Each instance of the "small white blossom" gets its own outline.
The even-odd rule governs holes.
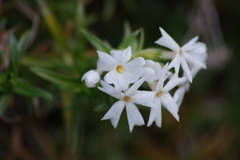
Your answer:
[[[100,90],[118,99],[119,99],[109,110],[104,116],[102,120],[110,119],[112,124],[115,129],[117,125],[121,114],[125,106],[126,106],[127,116],[129,125],[129,129],[131,133],[132,131],[134,126],[137,125],[139,126],[144,125],[144,121],[140,113],[135,104],[139,104],[145,106],[153,108],[157,108],[156,107],[153,102],[154,98],[154,92],[150,91],[137,91],[137,90],[145,80],[147,78],[141,78],[141,79],[134,83],[125,93],[121,92],[116,92],[116,89],[107,83],[103,81],[101,81],[101,83],[103,87],[102,88],[98,87]]]
[[[174,117],[177,121],[179,121],[178,110],[178,106],[170,94],[169,91],[173,88],[178,84],[179,84],[177,77],[177,75],[173,75],[172,77],[164,87],[164,82],[167,78],[166,73],[167,75],[167,71],[168,65],[167,63],[161,70],[160,72],[158,81],[154,90],[154,103],[157,108],[151,108],[150,115],[148,123],[148,127],[149,126],[155,121],[156,125],[159,127],[161,127],[162,116],[161,113],[161,108],[162,106],[166,108]]]
[[[95,85],[98,81],[99,83],[100,78],[100,74],[96,71],[95,70],[91,70],[87,72],[82,76],[82,77],[81,81],[85,80],[85,83],[87,87],[91,88],[95,87]]]
[[[147,83],[153,84],[155,80],[156,81],[158,78],[159,73],[161,69],[161,68],[160,64],[151,60],[146,60],[146,62],[144,66],[144,74],[149,71],[149,67],[151,69],[153,69],[154,73],[153,75],[149,76],[146,80]]]
[[[192,82],[192,77],[189,65],[195,66],[195,65],[199,67],[200,68],[206,68],[205,60],[203,59],[206,59],[206,51],[207,49],[205,44],[200,42],[196,42],[198,39],[198,37],[196,37],[192,39],[187,43],[183,46],[181,47],[161,28],[160,29],[162,35],[163,36],[154,43],[164,46],[170,49],[176,53],[176,54],[169,66],[169,69],[174,67],[175,68],[175,72],[178,73],[179,72],[180,64],[182,68],[189,81]]]
[[[186,77],[182,77],[184,78],[179,78],[179,85],[178,85],[179,87],[175,92],[173,96],[174,101],[177,103],[178,107],[179,108],[183,100],[185,93],[189,91],[190,85]]]
[[[138,57],[129,62],[128,62],[130,59],[132,54],[131,49],[131,47],[128,47],[128,48],[122,51],[116,50],[110,51],[111,55],[108,54],[100,51],[97,51],[99,58],[97,65],[98,70],[103,71],[110,71],[105,75],[104,80],[105,81],[110,84],[114,84],[115,88],[118,90],[126,90],[129,84],[136,82],[142,75],[144,70],[142,66],[146,63],[145,62],[144,58],[140,57]]]

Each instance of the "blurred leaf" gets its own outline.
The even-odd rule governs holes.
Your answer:
[[[142,29],[140,29],[140,37],[138,45],[138,49],[137,50],[139,51],[143,49],[144,41],[145,37],[144,30]]]
[[[112,49],[107,47],[109,46],[107,45],[97,37],[89,32],[85,30],[82,29],[82,32],[86,38],[91,43],[94,48],[95,46],[95,49],[106,53],[110,53],[108,52]]]
[[[13,58],[10,58],[10,63],[8,69],[9,74],[12,80],[16,80],[18,76],[16,75],[18,75],[16,61],[15,62]]]
[[[20,56],[18,50],[17,45],[17,41],[15,37],[12,32],[9,33],[9,37],[10,51],[10,57],[14,59],[13,60],[15,61],[16,64],[18,61]]]
[[[134,42],[135,43],[137,35],[139,34],[140,30],[138,30],[134,32],[120,44],[118,48],[120,50],[127,48],[129,46],[133,46]]]
[[[60,88],[68,90],[77,91],[75,92],[80,91],[81,87],[80,84],[80,80],[76,78],[72,77],[68,76],[70,75],[65,75],[57,73],[53,71],[47,69],[36,67],[31,67],[30,69],[37,75],[43,78],[44,79],[49,81],[55,84],[59,85]]]
[[[10,75],[12,79],[16,80],[17,78],[17,67],[19,59],[20,56],[18,51],[17,48],[17,42],[15,37],[11,31],[9,34],[10,53],[10,63],[8,69]]]
[[[83,68],[81,61],[83,59],[83,55],[85,48],[85,43],[86,45],[85,39],[82,32],[81,33],[81,29],[85,28],[86,24],[86,18],[84,12],[84,6],[83,1],[78,0],[76,9],[75,18],[75,30],[76,40],[75,55],[74,61],[76,65],[77,66],[80,73],[82,72],[82,68]]]
[[[50,100],[52,99],[52,95],[48,92],[41,89],[35,86],[34,86],[27,82],[23,80],[18,80],[17,82],[16,80],[13,91],[14,92],[21,95],[25,96],[34,97],[40,97],[45,99]]]
[[[52,58],[46,57],[42,57],[34,56],[24,55],[23,57],[22,55],[21,62],[22,64],[30,66],[34,66],[48,68],[52,68],[56,67],[58,62],[57,63],[58,59],[54,58],[50,59]]]
[[[0,84],[5,84],[7,80],[7,75],[3,73],[0,73]]]
[[[114,15],[114,13],[116,10],[116,1],[112,0],[105,0],[104,2],[104,6],[102,16],[105,21],[107,21],[111,19]]]
[[[1,19],[0,22],[0,31],[6,24],[6,19]]]
[[[70,107],[72,110],[71,123],[70,127],[71,138],[71,142],[73,150],[76,153],[78,151],[79,143],[81,134],[80,132],[81,122],[83,114],[83,106],[82,99],[78,97],[82,97],[82,96],[77,94],[73,97],[72,101],[72,105],[71,103]]]
[[[64,33],[63,31],[59,26],[49,7],[45,1],[46,0],[37,0],[38,3],[44,18],[50,30],[50,31],[52,34],[55,40],[61,48],[63,51],[67,50],[67,45],[65,44],[67,44],[63,34]]]
[[[131,28],[129,22],[125,21],[127,22],[124,22],[124,32],[122,42],[126,40],[132,33]]]
[[[2,114],[8,105],[11,97],[11,94],[5,93],[6,94],[1,94],[0,97],[0,115],[2,115]]]
[[[29,31],[25,31],[20,38],[18,42],[17,47],[19,54],[23,54],[22,53],[25,48],[28,41],[30,31],[29,33]]]
[[[146,59],[159,60],[161,55],[161,53],[166,52],[166,50],[152,48],[148,48],[148,49],[141,50],[137,52],[136,52],[132,55],[134,59],[135,58],[138,57],[142,57]]]

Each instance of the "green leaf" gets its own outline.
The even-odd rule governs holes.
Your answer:
[[[122,42],[128,38],[132,33],[131,28],[129,22],[125,21],[127,22],[124,22],[124,32]]]
[[[1,116],[3,112],[4,112],[8,105],[11,98],[11,94],[5,93],[6,94],[1,94],[0,97],[0,114]]]
[[[58,62],[59,60],[55,58],[53,58],[42,56],[33,56],[25,55],[21,57],[21,64],[29,66],[43,67],[46,68],[53,68],[57,67]]]
[[[112,49],[107,46],[109,45],[107,45],[97,37],[91,33],[83,29],[82,28],[82,32],[85,37],[95,48],[96,49],[103,52],[108,53],[110,53],[108,52]]]
[[[45,1],[46,0],[37,0],[37,2],[39,6],[42,13],[44,19],[50,31],[53,36],[53,37],[57,43],[61,48],[64,51],[66,51],[68,47],[67,46],[66,40],[63,34],[64,33],[63,31],[58,24],[56,19],[48,5]]]
[[[17,82],[16,80],[13,90],[13,92],[16,93],[20,95],[32,97],[40,97],[45,99],[50,100],[52,99],[52,95],[48,92],[35,86],[34,86],[31,84],[23,80],[18,80]]]
[[[18,76],[17,66],[16,61],[12,58],[10,58],[10,63],[8,68],[8,72],[11,78],[11,79],[16,80]]]
[[[78,78],[72,77],[68,75],[59,74],[59,73],[46,69],[37,67],[30,67],[31,71],[42,78],[53,83],[57,85],[59,85],[60,88],[77,92],[81,90],[80,80]]]
[[[0,30],[4,27],[6,23],[6,19],[2,19],[1,21],[0,19]]]
[[[133,45],[136,40],[137,35],[139,34],[140,30],[138,30],[134,32],[120,44],[118,48],[120,50],[127,48],[129,46],[133,46]]]
[[[83,105],[83,101],[82,103],[83,97],[82,99],[78,98],[83,96],[81,95],[77,94],[73,97],[72,104],[68,107],[70,107],[72,111],[70,129],[71,139],[71,143],[73,151],[76,153],[78,150],[80,139],[81,134],[80,131],[83,113],[83,107],[78,107]]]
[[[106,21],[110,20],[114,15],[115,10],[116,12],[116,8],[117,4],[116,6],[116,1],[112,0],[105,0],[104,2],[104,6],[102,14],[103,19]]]
[[[15,37],[12,32],[9,33],[9,37],[10,53],[10,61],[8,69],[9,74],[12,79],[16,80],[17,78],[17,68],[20,55],[19,54],[17,47],[17,42]]]
[[[75,64],[77,67],[79,72],[81,73],[83,68],[84,68],[81,60],[83,59],[83,54],[85,50],[86,43],[86,39],[84,37],[83,32],[82,34],[81,29],[85,28],[86,24],[86,19],[84,11],[84,6],[83,1],[78,1],[77,3],[75,17],[75,23],[74,27],[75,31],[75,39],[76,43],[74,53],[75,58],[74,59]]]
[[[25,48],[28,41],[30,31],[29,33],[29,31],[25,31],[20,38],[18,42],[17,47],[19,53],[22,54],[22,53]]]
[[[10,58],[14,58],[13,59],[15,62],[16,64],[18,61],[20,56],[18,50],[17,45],[17,41],[15,37],[12,32],[9,33],[9,37],[10,51]]]
[[[142,29],[140,29],[140,37],[138,45],[138,49],[136,50],[140,51],[144,48],[143,47],[145,37],[144,30]]]

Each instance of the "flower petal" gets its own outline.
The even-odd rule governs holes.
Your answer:
[[[197,35],[196,37],[192,38],[189,42],[182,46],[181,49],[185,51],[186,50],[190,47],[197,41],[199,37]]]
[[[123,101],[117,101],[117,102],[113,104],[113,105],[104,116],[101,120],[103,120],[110,119],[112,124],[114,128],[116,128],[121,114],[123,110],[126,103]]]
[[[99,73],[94,70],[89,70],[91,71],[86,72],[82,77],[81,81],[85,80],[85,82],[86,86],[90,88],[95,87],[95,84],[100,80],[100,76]]]
[[[157,85],[156,90],[157,91],[161,91],[163,87],[163,84],[166,78],[166,74],[168,67],[168,63],[166,64],[165,65],[161,70],[159,76]]]
[[[151,108],[150,113],[150,114],[147,126],[148,126],[148,127],[152,125],[153,121],[155,121],[156,125],[156,126],[160,128],[161,127],[162,117],[161,109],[162,111],[161,102],[160,98],[155,98],[154,103],[155,104],[157,108]]]
[[[98,87],[99,91],[100,90],[118,99],[121,99],[122,98],[120,90],[118,91],[115,90],[117,89],[113,87],[107,83],[103,81],[101,81],[101,83],[103,87],[104,88]]]
[[[144,63],[145,65],[145,61],[142,57],[138,57],[133,60],[129,62],[123,66],[124,68],[123,75],[124,73],[125,77],[129,82],[129,83],[133,83],[137,81],[142,75],[144,71],[143,68]]]
[[[161,28],[159,28],[161,32],[162,36],[162,37],[155,42],[156,43],[160,45],[164,46],[176,52],[179,52],[180,48],[178,44]]]
[[[174,117],[177,121],[179,121],[179,117],[177,113],[178,111],[178,106],[174,100],[169,93],[167,93],[163,94],[162,96],[160,96],[163,107],[165,107]]]
[[[97,69],[100,71],[110,71],[114,69],[116,69],[114,68],[118,65],[117,64],[113,57],[106,53],[99,51],[97,51],[99,58],[99,59],[97,63]]]
[[[144,125],[144,121],[141,114],[140,113],[135,104],[134,104],[130,102],[131,103],[126,103],[126,107],[127,115],[129,126],[130,132],[132,132],[133,128],[135,125],[139,126]]]
[[[110,52],[117,63],[119,65],[123,65],[127,63],[130,59],[132,55],[131,47],[130,47],[126,48],[126,49],[122,51],[118,50],[114,50],[110,51]]]
[[[176,73],[177,73],[178,75],[180,66],[181,60],[181,58],[178,52],[176,55],[170,63],[168,67],[168,69],[170,69],[174,67]]]
[[[177,73],[176,75],[175,73],[164,87],[163,86],[163,91],[166,92],[170,91],[171,89],[175,87],[180,83],[179,80]]]
[[[190,54],[195,53],[196,54],[200,54],[206,52],[207,50],[206,44],[201,42],[196,42],[198,43],[195,43],[187,48],[184,49],[184,51],[189,53]]]
[[[146,81],[149,83],[153,84],[155,80],[156,81],[159,77],[159,74],[161,70],[161,68],[160,64],[151,60],[146,60],[146,64],[143,66],[145,66],[144,69],[149,68],[153,69],[154,70],[154,74],[147,79]],[[146,69],[145,72],[147,71]]]
[[[191,82],[192,84],[192,77],[190,69],[188,65],[187,64],[186,60],[183,58],[181,60],[181,65],[184,72],[184,73],[188,79],[190,83]]]
[[[132,85],[127,91],[125,94],[126,96],[130,96],[130,97],[134,94],[135,94],[137,90],[142,84],[146,79],[146,77],[140,79]]]
[[[139,104],[144,106],[156,108],[156,107],[153,102],[155,97],[155,92],[153,91],[137,91],[131,98],[133,103]]]
[[[206,69],[206,65],[201,61],[203,59],[199,59],[202,57],[200,57],[198,60],[197,57],[194,57],[187,53],[183,53],[184,58],[190,63],[193,65],[196,65],[202,68]]]
[[[179,87],[175,92],[173,98],[176,103],[177,103],[177,104],[179,108],[181,104],[185,94],[185,88],[183,87]]]

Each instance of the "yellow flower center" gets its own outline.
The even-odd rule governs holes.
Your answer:
[[[126,96],[122,99],[126,102],[131,102],[131,98],[127,96]]]
[[[123,71],[123,67],[120,65],[119,64],[116,68],[116,70],[118,73],[122,73]]]
[[[156,94],[156,97],[162,96],[160,95],[164,92],[162,91],[160,91]]]

